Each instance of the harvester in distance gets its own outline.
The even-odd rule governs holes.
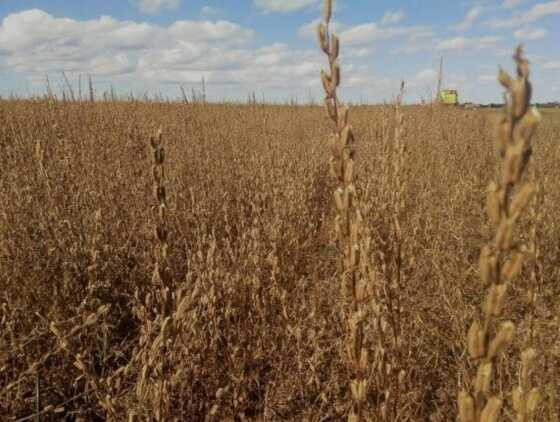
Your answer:
[[[439,71],[438,76],[437,97],[436,99],[437,103],[444,105],[450,105],[455,106],[459,105],[459,101],[458,94],[457,90],[451,89],[442,89],[443,69],[443,57],[441,57]]]

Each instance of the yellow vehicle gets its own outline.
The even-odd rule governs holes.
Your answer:
[[[459,105],[458,92],[455,90],[445,89],[447,90],[441,90],[438,95],[438,100],[441,104],[448,105]]]

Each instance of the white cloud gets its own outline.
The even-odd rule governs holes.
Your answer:
[[[408,41],[413,42],[421,42],[419,41],[425,42],[430,39],[434,37],[435,34],[434,34],[433,30],[426,28],[422,29],[419,29],[411,33],[408,38]]]
[[[234,43],[243,43],[252,37],[253,33],[251,30],[245,29],[234,23],[227,21],[220,20],[215,22],[209,21],[178,21],[169,26],[167,30],[176,40],[185,42],[216,41],[220,41]]]
[[[501,7],[509,9],[517,7],[523,0],[504,0]]]
[[[344,87],[354,88],[358,88],[362,94],[365,90],[373,90],[379,94],[381,93],[387,96],[393,96],[394,92],[398,89],[399,81],[395,80],[393,81],[389,79],[374,75],[372,73],[370,69],[357,69],[349,75],[346,75],[344,81]]]
[[[97,75],[107,76],[128,74],[134,71],[135,67],[134,63],[131,61],[130,57],[122,53],[120,53],[113,56],[102,55],[94,57],[90,60],[89,65],[94,69]]]
[[[207,16],[209,16],[218,15],[222,13],[222,10],[218,8],[210,6],[204,6],[201,10],[201,14]]]
[[[350,48],[345,50],[343,49],[341,53],[341,54],[343,58],[362,58],[369,57],[373,55],[375,51],[375,49],[371,48]]]
[[[495,47],[502,39],[502,37],[496,36],[485,36],[483,37],[475,37],[471,38],[461,37],[457,37],[440,41],[436,45],[436,49],[441,51],[452,50],[477,50]]]
[[[56,18],[43,11],[35,9],[5,16],[0,27],[0,49],[19,54],[34,54],[34,50],[39,50],[43,47],[47,47],[52,50],[67,48],[66,53],[70,55],[79,52],[80,47],[94,45],[98,48],[111,48],[118,49],[122,48],[133,49],[141,48],[161,35],[157,27],[148,24],[129,21],[119,21],[107,16],[103,16],[95,20],[81,21],[65,18]],[[88,54],[87,50],[82,54]]]
[[[451,26],[451,30],[452,29],[458,32],[463,32],[467,30],[472,27],[474,23],[482,13],[483,9],[481,6],[476,6],[469,9],[463,21],[455,25]]]
[[[520,29],[514,32],[514,37],[519,40],[524,41],[533,41],[541,39],[545,37],[547,33],[545,29],[538,28],[540,29]]]
[[[405,16],[403,12],[401,11],[387,11],[384,15],[382,19],[381,24],[384,25],[396,24],[400,22],[404,17]]]
[[[418,72],[415,76],[414,80],[418,83],[424,84],[428,83],[432,83],[436,82],[438,77],[438,73],[434,69],[428,68],[429,69],[424,69]]]
[[[89,20],[58,18],[40,10],[35,9],[12,14],[0,20],[0,65],[18,77],[36,82],[32,89],[38,91],[43,90],[46,73],[56,89],[57,76],[64,70],[71,81],[76,81],[78,74],[93,74],[94,83],[105,86],[111,81],[119,91],[152,92],[158,90],[178,96],[177,84],[199,84],[202,77],[206,80],[208,97],[214,99],[244,99],[247,92],[265,93],[267,99],[315,96],[322,96],[318,70],[327,66],[324,56],[317,47],[315,31],[317,21],[306,24],[299,30],[301,37],[312,37],[314,43],[307,48],[275,43],[256,49],[251,41],[256,37],[251,29],[229,21],[212,19],[183,20],[164,25],[115,19],[107,16]],[[390,98],[398,89],[401,77],[405,77],[413,95],[424,95],[427,88],[434,88],[437,81],[436,69],[401,65],[402,61],[393,57],[381,68],[384,74],[375,74],[371,62],[378,62],[375,41],[397,40],[401,49],[429,52],[423,58],[424,63],[440,51],[492,48],[492,54],[497,54],[500,37],[491,37],[438,39],[431,27],[390,24],[382,25],[380,20],[344,29],[335,21],[332,29],[341,31],[343,72],[341,96],[346,100],[358,98],[363,94],[366,99]],[[445,87],[459,86],[463,97],[488,95],[475,90],[470,95],[462,76],[445,73]],[[560,62],[543,62],[538,67],[551,76],[560,67]],[[474,84],[478,75],[492,73],[489,69],[468,75]],[[457,62],[454,68],[462,68],[463,64]],[[385,49],[378,48],[379,55],[384,54]],[[468,62],[463,72],[469,72]]]
[[[41,74],[63,71],[96,75],[122,75],[135,72],[141,74],[148,65],[148,58],[154,58],[154,67],[158,64],[173,66],[178,63],[187,66],[198,66],[206,60],[209,68],[224,66],[235,60],[230,53],[238,45],[242,45],[253,36],[253,32],[236,24],[225,21],[178,21],[167,27],[129,21],[121,21],[106,16],[93,20],[81,21],[65,18],[56,18],[41,10],[33,9],[4,17],[0,27],[0,52],[3,52],[5,63],[16,71],[31,74]]]
[[[485,75],[481,75],[477,78],[478,82],[485,84],[496,83],[498,79],[496,74],[483,74]]]
[[[92,74],[95,82],[109,76],[117,87],[137,85],[142,90],[167,84],[198,84],[203,76],[209,86],[224,85],[227,89],[215,89],[215,95],[238,97],[239,93],[255,90],[283,95],[320,88],[318,72],[325,64],[325,59],[318,48],[299,49],[283,44],[274,44],[255,49],[248,42],[254,34],[251,30],[228,21],[178,21],[168,26],[117,20],[109,17],[83,21],[54,17],[41,10],[31,10],[7,16],[0,24],[0,62],[29,80],[44,80],[44,74],[50,74],[53,81],[63,70],[72,80],[78,74]],[[366,51],[347,49],[347,55],[364,56]],[[345,77],[354,75],[350,62],[345,67]]]
[[[542,68],[546,70],[560,70],[560,60],[556,60],[558,61],[551,61],[543,63]]]
[[[522,13],[515,13],[512,17],[505,19],[494,19],[488,22],[491,27],[496,28],[503,28],[518,27],[526,24],[535,22],[545,17],[557,14],[560,14],[560,0],[556,0],[548,2],[542,3],[537,3],[527,11]]]
[[[395,48],[389,53],[393,55],[406,54],[414,54],[422,52],[431,51],[435,50],[435,47],[438,41],[435,37],[435,34],[433,30],[428,28],[420,29],[413,32],[400,42],[398,47]]]
[[[298,31],[299,36],[303,38],[311,39],[316,40],[317,38],[317,28],[320,22],[320,19],[314,19],[314,20],[301,26]],[[330,29],[332,33],[338,33],[344,28],[339,22],[335,21],[331,21],[329,25],[329,29]]]
[[[147,57],[143,64],[145,77],[152,80],[174,83],[191,82],[198,82],[204,76],[209,83],[214,85],[219,84],[242,85],[253,87],[284,88],[319,86],[318,71],[324,64],[324,58],[317,50],[297,50],[283,44],[274,44],[254,50],[246,49],[210,51],[206,51],[189,62],[183,56],[170,54],[168,58],[164,56],[166,52],[154,52],[154,57]]]
[[[340,35],[342,41],[347,44],[354,45],[359,45],[368,44],[372,42],[379,41],[388,40],[400,37],[414,37],[419,34],[424,34],[430,29],[422,26],[381,26],[374,22],[356,25],[344,31]]]
[[[357,26],[347,27],[335,21],[330,23],[332,30],[338,34],[343,42],[344,46],[368,46],[377,41],[386,41],[399,38],[405,43],[407,52],[418,51],[426,49],[426,44],[431,41],[433,47],[434,32],[430,27],[424,26],[416,26],[390,25],[399,21],[404,18],[404,13],[400,11],[388,11],[381,20],[381,22],[371,22],[355,25]],[[302,38],[316,39],[317,26],[321,20],[316,19],[300,27],[298,33]],[[353,57],[365,57],[372,54],[366,52],[365,48],[360,49],[354,48]],[[393,51],[396,53],[401,53],[400,49]]]
[[[297,11],[308,7],[317,4],[319,0],[254,0],[255,6],[260,10],[266,13],[272,13],[276,12],[285,13]]]
[[[167,9],[174,9],[180,6],[180,0],[131,0],[139,9],[142,13],[149,14],[155,14],[162,10]]]
[[[413,54],[428,51],[433,48],[433,45],[430,45],[422,43],[414,43],[412,44],[399,46],[391,51],[391,54],[395,55],[406,54]]]

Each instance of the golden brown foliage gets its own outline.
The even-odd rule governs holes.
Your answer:
[[[324,142],[332,128],[321,107],[119,103],[67,103],[48,101],[12,101],[0,105],[0,420],[26,418],[40,408],[42,420],[150,420],[208,421],[249,420],[340,420],[348,411],[347,369],[340,358],[346,331],[340,294],[339,256],[334,245],[333,184],[328,173],[328,152]],[[483,203],[494,168],[494,114],[485,111],[401,106],[407,130],[398,133],[406,148],[406,184],[399,181],[392,165],[400,150],[393,147],[396,120],[394,107],[352,107],[352,122],[357,142],[356,162],[365,238],[370,239],[369,274],[386,283],[387,293],[381,289],[375,323],[365,325],[364,336],[376,351],[366,375],[368,383],[365,405],[368,415],[382,403],[392,403],[396,389],[384,377],[398,377],[405,382],[395,409],[395,420],[448,421],[456,417],[457,378],[464,380],[465,334],[480,304],[479,249],[491,232]],[[542,389],[536,420],[557,421],[560,365],[558,269],[560,228],[555,217],[560,198],[559,114],[543,113],[530,164],[539,172],[540,192],[538,239],[541,261],[510,287],[526,292],[530,271],[535,271],[538,283],[532,323],[532,346],[539,354],[532,371]],[[153,196],[153,152],[148,138],[159,125],[164,129],[167,249],[166,263],[172,300],[167,318],[161,318],[161,287],[152,284],[157,203]],[[501,365],[494,388],[508,403],[518,382],[516,369],[529,325],[524,316],[531,303],[524,295],[512,294],[505,305],[508,318],[517,325],[517,334]],[[533,223],[527,215],[517,222],[519,237],[529,235]],[[387,309],[387,294],[399,293],[398,314]],[[390,315],[401,317],[397,340],[392,333]],[[389,352],[397,346],[400,354],[397,372]],[[393,186],[400,186],[400,200],[396,203]],[[397,211],[400,240],[395,240]]]

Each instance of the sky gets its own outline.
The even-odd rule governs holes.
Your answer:
[[[0,95],[28,96],[46,93],[47,75],[54,92],[63,89],[63,72],[77,93],[79,79],[85,92],[85,79],[90,74],[97,94],[114,87],[118,94],[151,95],[159,93],[170,98],[180,97],[182,85],[186,92],[199,91],[204,77],[208,100],[244,101],[251,93],[268,101],[321,101],[320,69],[325,67],[326,59],[317,46],[316,28],[321,11],[321,0],[38,0],[0,0]],[[560,100],[560,0],[336,0],[331,28],[341,39],[340,59],[342,74],[340,96],[348,101],[382,102],[393,100],[403,79],[406,83],[406,101],[411,102],[430,100],[436,91],[440,58],[443,57],[443,88],[458,89],[461,102],[489,103],[502,101],[502,90],[495,80],[499,66],[512,70],[511,53],[517,44],[523,43],[531,63],[534,99],[540,102]]]

